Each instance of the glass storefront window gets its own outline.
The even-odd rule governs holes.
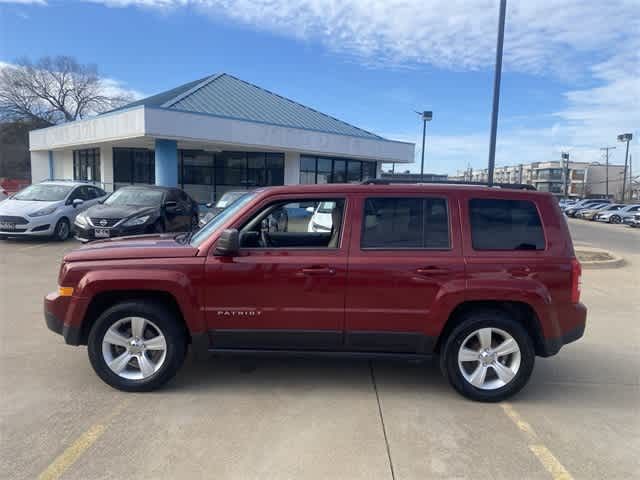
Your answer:
[[[300,184],[348,183],[356,183],[368,178],[376,178],[377,166],[376,162],[372,161],[365,161],[346,159],[335,159],[302,155],[300,159]]]
[[[113,148],[113,162],[114,188],[116,189],[126,185],[135,184],[153,184],[155,181],[155,162],[153,150],[128,148]]]
[[[80,180],[99,182],[101,178],[100,175],[100,149],[96,148],[91,149],[75,150],[73,152],[74,180]]]

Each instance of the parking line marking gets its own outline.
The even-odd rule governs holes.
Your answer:
[[[529,423],[524,420],[511,404],[507,403],[501,403],[500,405],[503,411],[507,416],[527,437],[530,443],[529,448],[544,467],[551,475],[554,480],[572,480],[574,479],[561,463],[541,441],[535,431]]]
[[[573,480],[573,478],[547,447],[541,444],[528,446],[530,449],[551,475],[554,480]]]
[[[124,408],[130,403],[130,399],[126,399],[119,403],[103,421],[92,426],[79,437],[60,455],[38,476],[38,480],[56,480],[60,478],[62,474],[76,462],[84,452],[88,449],[103,435],[107,428],[107,424],[114,418],[121,413]]]

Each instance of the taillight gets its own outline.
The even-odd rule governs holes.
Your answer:
[[[580,299],[581,287],[581,276],[582,270],[581,265],[577,258],[572,258],[571,263],[571,300],[573,304],[579,303]]]

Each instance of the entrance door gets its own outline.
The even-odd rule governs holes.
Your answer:
[[[265,349],[294,350],[298,349],[335,350],[342,346],[344,323],[344,308],[349,228],[343,226],[345,199],[325,198],[285,198],[260,207],[249,221],[239,226],[241,247],[239,254],[233,258],[208,256],[205,269],[205,292],[206,316],[214,348]],[[322,204],[324,214],[317,213]]]

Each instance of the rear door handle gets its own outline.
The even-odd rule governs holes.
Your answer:
[[[306,267],[301,269],[302,274],[307,275],[333,275],[337,272],[334,268],[326,267]]]
[[[422,275],[441,275],[448,274],[451,272],[449,268],[444,267],[432,266],[425,266],[427,267],[422,267],[415,270],[415,273]]]

